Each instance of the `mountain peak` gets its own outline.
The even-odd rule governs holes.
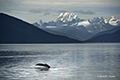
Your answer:
[[[57,17],[59,18],[63,16],[63,13],[59,13],[61,14]]]
[[[70,21],[79,19],[78,16],[73,13],[65,12],[66,13],[62,13],[58,16],[57,21],[66,22],[70,22]]]
[[[108,20],[109,24],[115,26],[120,26],[119,21],[120,23],[120,19],[117,18],[113,16],[111,16]]]

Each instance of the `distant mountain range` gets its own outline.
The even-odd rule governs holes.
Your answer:
[[[97,33],[98,34],[93,36],[89,39],[84,41],[81,40],[81,41],[75,38],[74,35],[72,36],[68,34],[67,36],[64,34],[66,29],[67,32],[69,28],[69,34],[70,33],[72,33],[77,35],[78,37],[78,34],[73,31],[74,32],[70,31],[70,30],[75,29],[72,27],[61,28],[60,24],[61,25],[63,26],[61,27],[65,27],[67,22],[68,23],[71,25],[75,26],[77,24],[73,25],[77,19],[77,21],[86,21],[82,19],[79,19],[76,15],[76,18],[74,15],[70,15],[75,17],[73,19],[72,17],[69,21],[65,21],[65,18],[63,21],[59,21],[60,19],[61,18],[57,19],[57,22],[59,23],[59,27],[56,28],[56,27],[58,24],[56,24],[56,22],[42,23],[42,21],[41,20],[39,24],[37,23],[36,23],[33,25],[12,16],[2,13],[0,13],[0,43],[73,43],[90,42],[120,42],[120,28],[117,26],[116,28],[110,29],[106,31],[104,31]],[[83,35],[84,38],[84,31],[82,32],[82,28],[83,29],[87,31],[85,27],[83,26],[77,26],[78,28],[79,29],[75,28],[78,33],[81,28],[81,30],[82,34],[80,35]],[[60,30],[64,30],[64,31],[64,33],[63,33],[60,32]],[[56,31],[57,28],[59,28],[59,32],[58,31],[58,30]],[[85,23],[89,24],[88,23],[87,20]],[[72,21],[73,23],[70,22]],[[113,25],[112,27],[114,27]],[[47,30],[46,28],[47,26]]]
[[[100,41],[105,42],[103,41],[107,42],[110,41],[108,42],[113,42],[120,41],[119,36],[120,35],[115,33],[118,32],[119,32],[120,28],[120,19],[113,16],[109,17],[111,18],[95,17],[92,19],[84,20],[86,19],[81,19],[76,15],[74,13],[70,13],[66,12],[67,13],[61,13],[57,18],[55,22],[54,21],[46,22],[42,22],[42,21],[41,19],[39,23],[37,23],[37,22],[32,25],[34,25],[41,29],[45,31],[53,34],[65,36],[70,38],[78,40],[84,42],[102,42]],[[106,36],[106,39],[105,37],[103,38],[102,36]],[[116,37],[114,36],[118,36],[118,37]],[[108,37],[110,38],[107,38]]]

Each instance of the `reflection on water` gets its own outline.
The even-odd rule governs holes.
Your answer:
[[[10,44],[2,45],[1,43],[0,52],[0,80],[18,80],[16,79],[23,80],[119,80],[120,78],[119,73],[120,75],[120,43],[107,43],[102,44],[98,43],[100,44]],[[40,62],[41,63],[46,63],[50,65],[52,67],[48,70],[45,70],[41,71],[41,70],[35,67],[35,64]]]

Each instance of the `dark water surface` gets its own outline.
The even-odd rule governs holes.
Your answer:
[[[0,80],[120,80],[120,43],[99,43],[93,44],[88,43],[90,44],[0,44]],[[35,64],[40,63],[46,63],[50,65],[52,67],[47,71],[40,71],[40,69],[36,68],[35,69]]]

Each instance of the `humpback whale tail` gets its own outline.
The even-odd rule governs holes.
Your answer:
[[[51,67],[47,64],[39,63],[34,66],[41,66],[45,67],[49,69]]]

